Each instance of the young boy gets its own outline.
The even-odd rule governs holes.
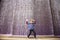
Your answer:
[[[35,27],[36,21],[34,19],[30,19],[30,20],[29,22],[27,18],[26,23],[28,27],[29,32],[28,37],[28,39],[32,32],[34,33],[34,38],[36,38],[36,34],[34,30],[34,25]]]

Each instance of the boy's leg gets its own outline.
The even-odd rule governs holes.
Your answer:
[[[36,37],[36,33],[33,29],[34,37],[35,39]]]
[[[32,31],[30,30],[29,29],[28,39],[29,37],[30,36]]]

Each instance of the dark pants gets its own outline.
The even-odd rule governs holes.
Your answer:
[[[29,37],[33,31],[34,34],[34,38],[36,38],[36,34],[34,30],[34,29],[30,30],[29,29],[28,39]]]

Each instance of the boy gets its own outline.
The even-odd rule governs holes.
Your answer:
[[[28,37],[28,39],[32,32],[34,33],[34,38],[36,38],[36,34],[34,30],[34,25],[35,27],[36,21],[34,19],[30,19],[30,21],[29,23],[27,18],[26,21],[26,23],[28,27],[29,32]]]

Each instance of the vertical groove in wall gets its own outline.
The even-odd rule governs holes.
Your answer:
[[[51,0],[49,0],[49,2],[51,13],[52,20],[53,28],[53,36],[55,32],[54,27],[53,15],[52,8],[52,7],[51,3],[52,5]]]

